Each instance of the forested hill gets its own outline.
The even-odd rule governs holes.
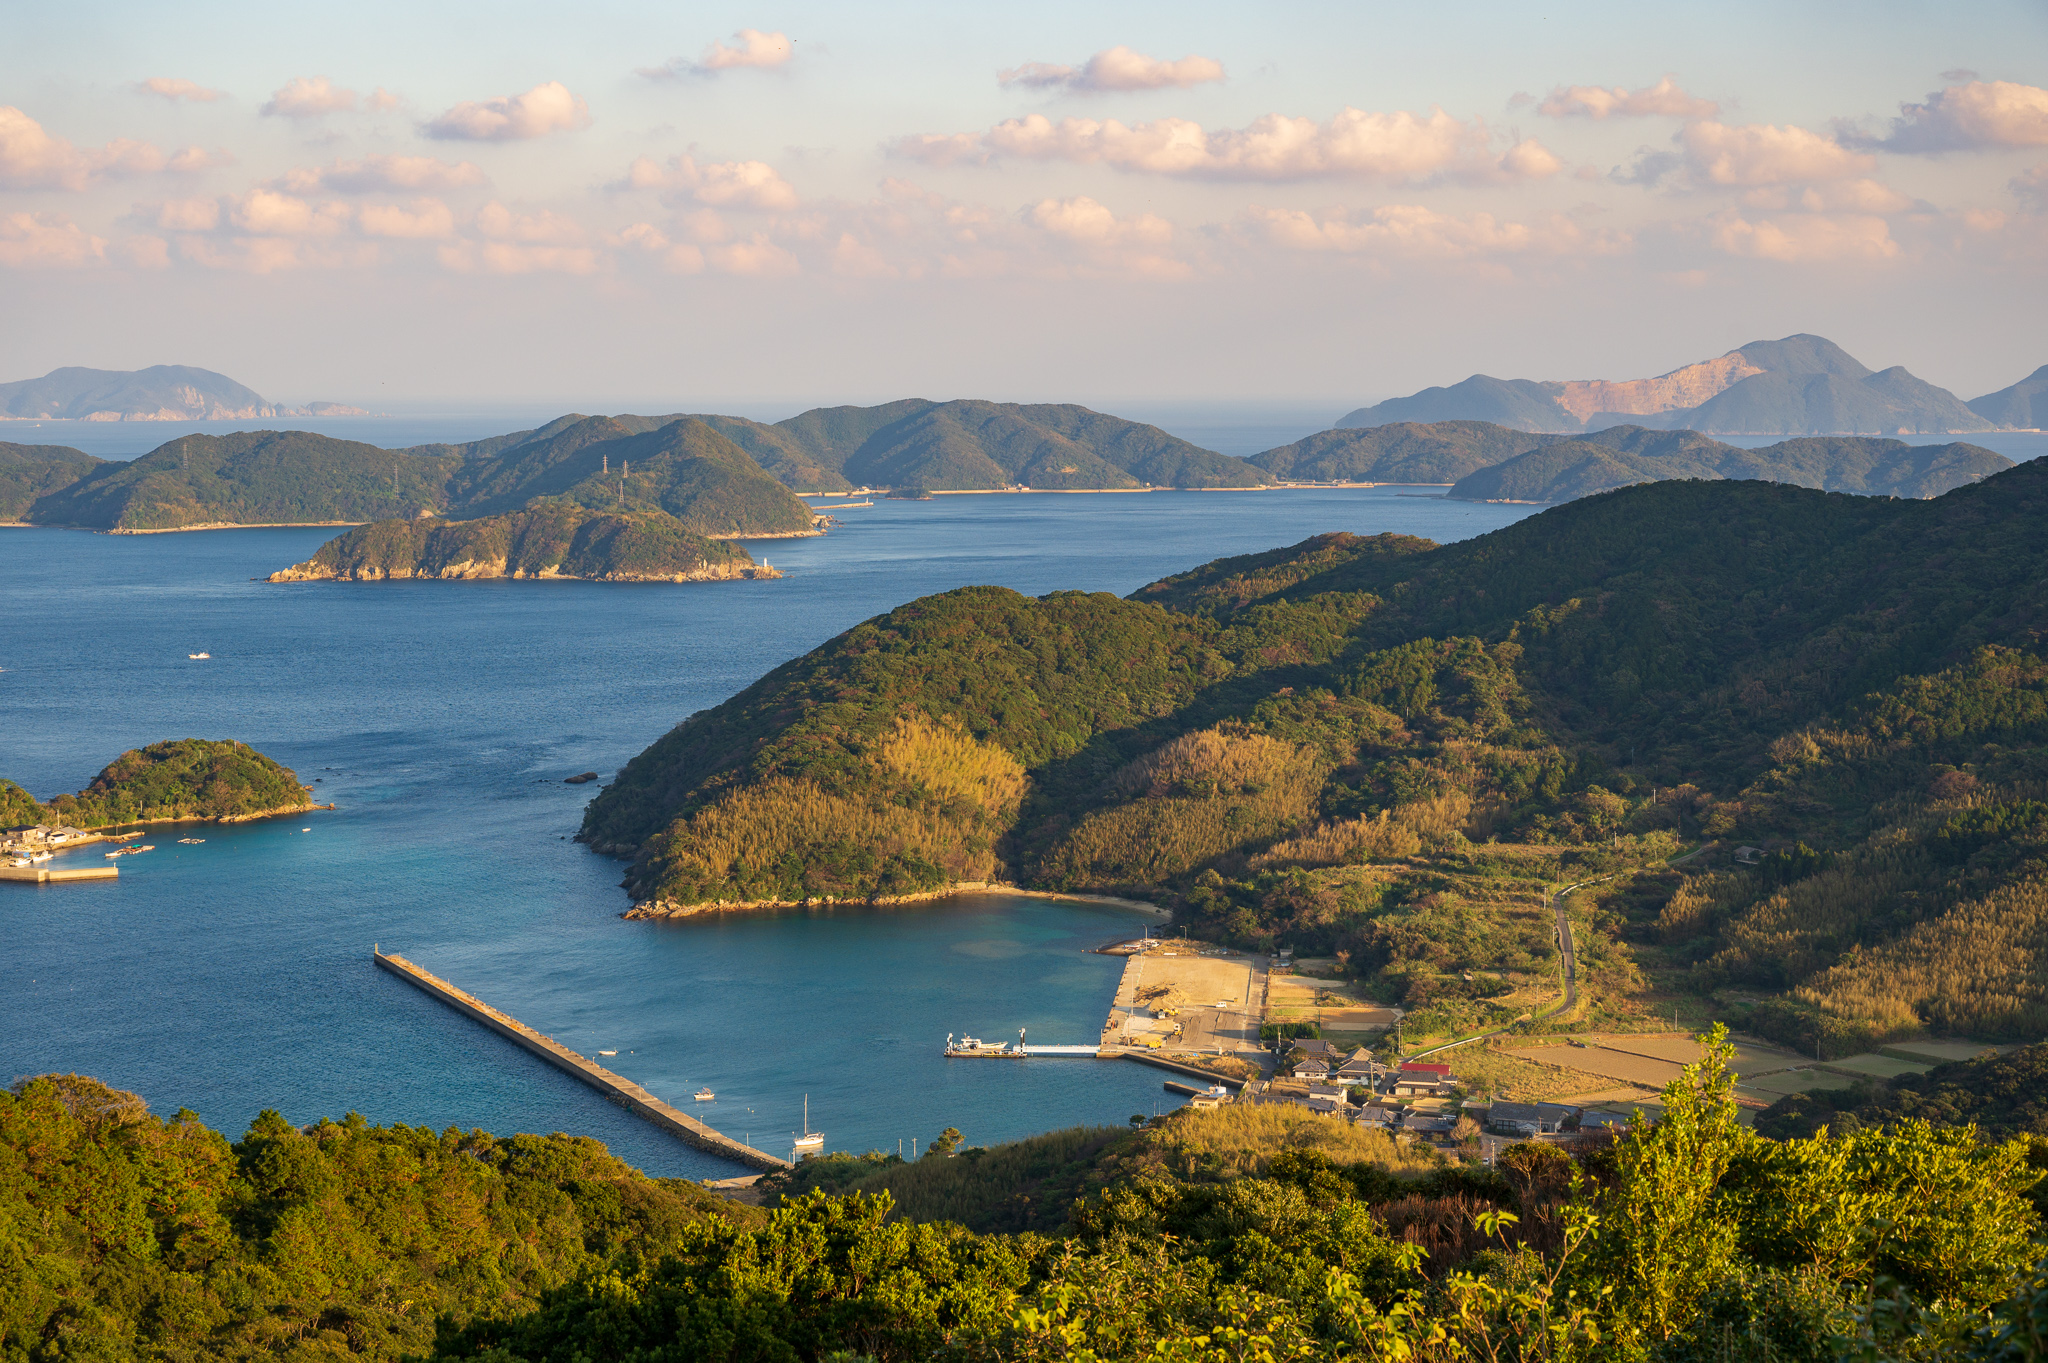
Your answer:
[[[37,498],[48,492],[71,485],[85,476],[102,461],[74,448],[62,446],[23,445],[0,442],[0,522],[19,522]]]
[[[395,450],[298,431],[183,436],[130,463],[93,463],[77,480],[42,493],[20,516],[31,523],[125,530],[159,530],[211,524],[346,523],[433,516],[490,516],[525,507],[538,498],[554,498],[595,510],[661,510],[693,534],[711,536],[811,534],[815,516],[738,446],[702,422],[683,417],[658,426],[579,416],[563,418],[540,429],[461,446]],[[8,466],[0,455],[0,480]]]
[[[1509,842],[1562,878],[1600,843],[1672,853],[1677,832],[1807,849],[1765,878],[1719,871],[1652,881],[1607,928],[1618,1008],[1639,958],[1702,992],[1734,986],[1775,996],[1755,1025],[1855,1044],[1932,1026],[2000,1034],[2048,1026],[2048,988],[2017,944],[2048,932],[2048,879],[2018,848],[2048,832],[2028,793],[2048,772],[2048,664],[2037,652],[2048,617],[2048,468],[2029,463],[1931,501],[1873,500],[1757,482],[1664,482],[1586,498],[1477,539],[1441,548],[1403,537],[1322,536],[1286,550],[1208,565],[1121,599],[1073,592],[1035,600],[987,587],[926,598],[859,626],[672,731],[631,762],[588,810],[581,838],[635,859],[627,884],[656,913],[696,904],[891,895],[992,877],[1060,889],[1138,889],[1177,904],[1190,919],[1238,939],[1346,951],[1395,994],[1450,969],[1529,969],[1540,944],[1441,955],[1443,896],[1447,864]],[[2004,953],[1977,960],[1971,943],[1997,940]],[[1904,902],[1866,879],[1914,888]]]
[[[56,795],[40,804],[13,782],[0,779],[0,827],[49,821],[84,829],[146,821],[189,819],[237,820],[310,808],[309,793],[293,772],[248,745],[230,740],[183,739],[160,742],[126,752],[107,765],[83,791]]]
[[[1668,479],[1756,479],[1866,495],[1929,498],[2013,467],[2011,459],[1964,441],[1918,447],[1890,438],[1845,436],[1795,438],[1752,450],[1730,446],[1690,431],[1665,431],[1625,425],[1578,438],[1552,442],[1460,478],[1447,495],[1459,500],[1555,503],[1630,484]]]
[[[780,576],[772,568],[758,567],[744,548],[693,533],[678,519],[659,510],[597,511],[563,500],[539,499],[526,509],[462,522],[434,519],[388,520],[357,527],[322,546],[312,559],[271,574],[269,581],[380,580],[422,577],[472,580],[498,578],[572,578],[614,581],[701,581]]]
[[[1072,405],[1028,405],[969,400],[942,402],[908,399],[875,407],[816,408],[769,427],[732,418],[705,418],[742,445],[788,485],[803,491],[840,491],[857,484],[935,490],[992,490],[1019,483],[1041,489],[1170,487],[1177,488],[1254,487],[1273,482],[1270,475],[1244,461],[1206,450],[1154,427]]]

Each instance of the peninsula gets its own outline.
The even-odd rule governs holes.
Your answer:
[[[2037,1026],[2005,1003],[2048,988],[2030,952],[1985,943],[2030,940],[2048,830],[2028,792],[2048,776],[2048,656],[2042,655],[2048,467],[2030,462],[1927,501],[1853,497],[1758,481],[1665,481],[1586,497],[1461,544],[1339,534],[1195,569],[1119,598],[972,587],[921,599],[858,626],[658,738],[587,808],[579,839],[632,862],[625,883],[641,910],[905,897],[975,881],[1148,897],[1211,940],[1345,958],[1383,1000],[1473,1023],[1555,999],[1557,921],[1540,888],[1598,878],[1605,888],[1578,904],[1576,988],[1622,1016],[1640,1008],[1651,968],[1666,991],[1740,991],[1748,1026],[1804,1050],[1842,1054],[1928,1029],[1998,1038]]]

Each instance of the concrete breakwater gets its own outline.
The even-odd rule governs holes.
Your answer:
[[[118,868],[113,866],[91,866],[53,869],[32,865],[24,867],[0,866],[0,880],[37,884],[118,878]]]
[[[660,1100],[640,1086],[600,1066],[400,956],[383,954],[373,948],[374,963],[590,1086],[639,1117],[702,1150],[764,1171],[790,1168],[789,1162],[734,1140]]]

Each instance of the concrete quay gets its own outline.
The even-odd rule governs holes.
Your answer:
[[[77,881],[118,879],[118,868],[112,865],[62,868],[54,869],[38,865],[24,867],[0,866],[0,881],[40,884],[60,883]]]
[[[629,1111],[699,1149],[767,1172],[791,1167],[789,1162],[730,1138],[659,1099],[640,1086],[600,1066],[400,956],[383,954],[373,948],[374,963],[590,1086]]]

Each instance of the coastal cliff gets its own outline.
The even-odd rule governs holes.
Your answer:
[[[542,502],[526,510],[469,521],[388,520],[358,527],[325,544],[312,559],[271,574],[272,582],[422,578],[457,579],[577,579],[622,582],[687,582],[780,577],[773,568],[757,563],[741,546],[695,534],[674,517],[659,511],[599,512],[565,502]]]

